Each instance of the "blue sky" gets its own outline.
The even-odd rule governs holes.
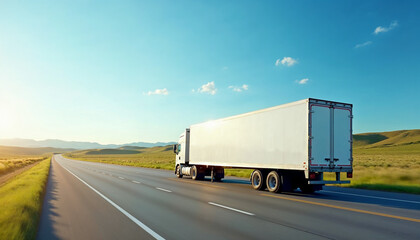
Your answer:
[[[354,103],[354,133],[420,128],[419,96],[420,92],[420,3],[415,1],[85,1],[0,1],[0,138],[17,138],[78,140],[105,143],[123,143],[137,141],[175,141],[184,128],[192,124],[260,109],[310,97]]]

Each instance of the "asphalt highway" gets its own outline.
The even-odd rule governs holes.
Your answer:
[[[195,181],[189,178],[178,179],[172,171],[121,166],[65,159],[60,155],[55,155],[52,161],[37,239],[214,239],[420,239],[420,196],[415,195],[332,187],[325,187],[323,191],[312,194],[303,194],[298,191],[291,193],[273,194],[266,191],[254,191],[248,181],[240,178],[225,178],[223,182]]]

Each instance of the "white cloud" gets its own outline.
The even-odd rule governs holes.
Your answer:
[[[222,67],[223,72],[224,71],[227,71],[229,68],[226,66]]]
[[[235,86],[229,86],[229,89],[230,87],[233,91],[237,92],[240,92],[245,91],[249,89],[249,86],[245,84],[243,84],[243,85],[239,87]]]
[[[150,91],[146,94],[150,96],[151,95],[168,95],[169,93],[169,91],[165,88],[161,89],[157,89],[154,91]]]
[[[201,93],[207,93],[213,95],[215,95],[217,91],[216,87],[215,89],[215,84],[213,80],[212,82],[208,82],[208,83],[201,86],[197,91]]]
[[[276,66],[279,66],[281,64],[289,67],[294,65],[298,63],[298,61],[297,60],[290,57],[284,57],[284,58],[280,60],[281,59],[277,59],[275,63]]]
[[[355,45],[354,49],[355,48],[359,48],[367,46],[373,43],[371,42],[373,41],[366,41],[366,42]]]
[[[383,32],[387,32],[393,29],[398,26],[398,22],[397,21],[393,21],[388,27],[385,27],[379,26],[375,28],[374,33],[376,35]]]
[[[304,78],[300,80],[296,80],[297,83],[301,85],[306,84],[309,80],[309,78]]]

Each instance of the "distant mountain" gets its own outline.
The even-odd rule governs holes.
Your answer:
[[[136,142],[125,144],[107,144],[105,145],[94,142],[86,142],[70,141],[66,141],[54,139],[50,139],[38,141],[30,139],[0,139],[0,145],[7,146],[11,146],[31,148],[49,147],[56,148],[61,148],[84,149],[94,149],[117,148],[130,146],[135,147],[147,147],[164,146],[172,144],[175,144],[175,142],[158,142],[154,143],[142,142]]]
[[[365,133],[357,134],[353,135],[353,146],[363,148],[379,147],[392,146],[414,144],[420,144],[420,129],[416,129],[414,130],[404,130],[385,132]]]

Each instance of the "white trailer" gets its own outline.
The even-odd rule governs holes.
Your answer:
[[[209,175],[212,180],[220,181],[224,176],[224,168],[233,168],[254,169],[250,179],[254,189],[261,190],[267,189],[272,192],[289,191],[299,188],[305,192],[311,192],[322,189],[324,184],[339,184],[351,182],[340,180],[340,172],[346,172],[348,178],[352,178],[352,117],[352,104],[343,103],[309,98],[295,102],[243,114],[193,125],[182,133],[177,144],[173,145],[176,154],[175,173],[178,177],[190,176],[195,180],[200,180]],[[324,181],[323,172],[335,172],[336,177],[335,181]]]

